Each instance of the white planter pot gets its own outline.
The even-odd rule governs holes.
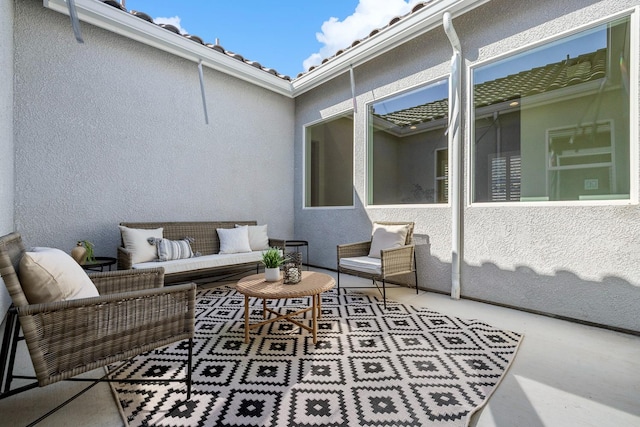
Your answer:
[[[265,268],[265,280],[269,282],[273,282],[281,280],[280,279],[280,269],[278,268]]]

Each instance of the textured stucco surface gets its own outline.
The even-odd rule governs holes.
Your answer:
[[[451,282],[451,210],[449,206],[393,207],[366,207],[366,104],[389,95],[448,76],[451,48],[441,27],[354,69],[358,107],[354,120],[354,207],[342,209],[302,209],[304,125],[351,110],[352,106],[348,72],[293,101],[218,72],[204,69],[210,124],[204,124],[196,64],[82,23],[85,45],[75,43],[68,17],[43,8],[40,0],[2,1],[3,11],[15,9],[15,14],[2,14],[0,57],[4,79],[0,85],[0,121],[9,119],[12,131],[2,126],[1,152],[0,227],[21,232],[28,244],[55,246],[69,251],[78,238],[94,241],[98,255],[116,255],[118,221],[250,219],[269,224],[270,236],[310,240],[311,264],[336,268],[336,244],[369,239],[371,223],[377,220],[415,220],[419,281],[423,288],[449,293]],[[640,304],[640,209],[636,206],[464,206],[462,295],[631,330],[640,331],[637,309]],[[640,4],[638,0],[582,0],[529,2],[526,7],[503,0],[494,0],[453,21],[462,43],[466,67]],[[14,39],[15,78],[6,68],[10,39]],[[468,173],[465,162],[464,199],[468,200]],[[9,91],[14,90],[13,106],[6,104]],[[5,165],[5,154],[16,157]],[[470,144],[464,128],[464,148]],[[463,126],[469,120],[464,109]]]
[[[17,1],[15,15],[16,82],[15,121],[16,184],[15,223],[28,245],[54,246],[69,251],[77,240],[88,239],[95,244],[96,255],[115,256],[119,240],[118,223],[122,221],[257,220],[259,224],[268,224],[271,237],[290,238],[293,234],[293,100],[256,87],[230,76],[204,68],[209,125],[205,124],[196,64],[83,23],[84,44],[76,43],[67,16],[43,8],[40,0]]]
[[[14,160],[13,115],[13,0],[0,0],[0,52],[0,235],[4,235],[13,231],[14,221]],[[10,304],[9,295],[0,278],[0,324]]]
[[[485,207],[468,205],[468,172],[465,161],[462,295],[547,313],[640,332],[640,318],[636,314],[640,303],[640,211],[639,206],[532,206]],[[401,208],[365,207],[366,185],[366,103],[413,86],[426,83],[448,74],[451,49],[442,29],[438,28],[354,70],[358,107],[354,120],[354,175],[355,207],[347,209],[302,209],[304,125],[352,108],[348,73],[296,99],[295,203],[296,215],[296,236],[310,241],[312,263],[322,266],[336,268],[336,244],[369,239],[372,222],[376,220],[411,220],[416,221],[418,268],[421,287],[449,293],[451,284],[451,207],[433,206]],[[582,0],[527,2],[527,7],[508,1],[494,0],[453,21],[462,44],[465,67],[497,56],[638,5],[639,1],[586,1]],[[463,127],[465,160],[469,141],[465,74],[463,84]],[[638,67],[638,59],[631,65]],[[639,99],[633,99],[636,108]]]

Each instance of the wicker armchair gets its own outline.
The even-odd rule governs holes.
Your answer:
[[[392,277],[410,273],[414,273],[416,293],[418,293],[418,281],[415,258],[415,247],[413,243],[413,236],[414,222],[375,222],[374,224],[385,225],[407,225],[409,229],[403,246],[380,250],[380,259],[369,257],[372,240],[354,243],[337,245],[337,265],[338,277],[337,286],[340,290],[340,274],[344,273],[360,277],[371,278],[374,286],[379,289],[377,281],[382,281],[382,292],[385,310],[386,308],[386,280]]]
[[[0,237],[0,274],[11,296],[13,304],[8,315],[1,351],[0,371],[0,399],[40,386],[44,386],[73,377],[79,374],[131,358],[140,354],[177,341],[188,340],[188,368],[184,379],[169,380],[185,382],[188,401],[191,391],[191,360],[194,329],[196,284],[190,284],[163,288],[163,268],[134,271],[127,270],[91,274],[90,278],[101,296],[81,299],[29,305],[16,272],[25,249],[21,237],[17,232]],[[26,342],[35,372],[35,377],[13,375],[13,368],[18,340]],[[11,381],[18,378],[38,380],[30,384],[11,390]],[[147,380],[140,379],[103,379],[81,379],[91,381],[142,382]],[[18,336],[22,327],[23,337]]]

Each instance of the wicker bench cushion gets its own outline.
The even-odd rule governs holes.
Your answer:
[[[374,258],[366,256],[357,257],[343,258],[340,259],[340,266],[344,268],[371,274],[381,274],[381,262],[380,258]]]
[[[134,269],[152,268],[163,267],[165,270],[165,274],[179,273],[188,271],[213,268],[222,267],[255,262],[260,262],[262,258],[262,251],[254,251],[250,252],[229,254],[221,254],[207,255],[184,259],[159,262],[153,261],[135,264],[133,266]]]

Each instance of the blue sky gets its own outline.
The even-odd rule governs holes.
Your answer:
[[[127,9],[143,12],[151,16],[156,23],[169,23],[178,27],[182,32],[199,36],[206,43],[214,43],[218,39],[221,46],[227,50],[241,55],[246,59],[259,62],[262,66],[272,68],[293,78],[313,65],[319,64],[323,58],[332,56],[337,50],[350,46],[352,42],[368,35],[372,29],[386,26],[393,17],[407,14],[414,5],[423,0],[278,0],[274,1],[260,0],[126,0],[124,4]]]

